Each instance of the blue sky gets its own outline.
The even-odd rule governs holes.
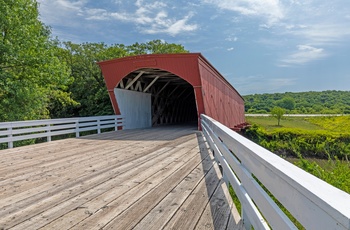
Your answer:
[[[327,1],[313,0],[196,0],[189,1],[185,0],[105,0],[101,1],[91,0],[38,0],[40,7],[41,20],[52,29],[53,36],[57,36],[62,41],[71,41],[75,43],[92,42],[104,42],[109,45],[117,43],[128,45],[137,42],[141,43],[156,39],[160,39],[170,43],[182,44],[189,52],[201,52],[221,74],[243,95],[259,93],[290,92],[333,90],[350,90],[350,0],[331,0]]]

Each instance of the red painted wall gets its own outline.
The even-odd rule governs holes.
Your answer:
[[[233,128],[237,125],[245,122],[244,109],[244,100],[240,95],[233,87],[230,83],[226,81],[216,69],[212,66],[202,57],[200,57],[198,62],[202,85],[203,99],[205,111],[205,114],[219,121],[229,127]]]
[[[245,122],[244,113],[244,102],[241,96],[205,58],[199,53],[189,53],[185,54],[160,54],[142,55],[122,58],[105,61],[99,63],[100,67],[102,71],[114,110],[116,114],[120,114],[117,102],[113,91],[120,81],[122,79],[130,73],[141,68],[152,68],[161,69],[172,73],[180,77],[188,82],[194,87],[198,117],[202,113],[207,114],[230,128],[234,127]]]

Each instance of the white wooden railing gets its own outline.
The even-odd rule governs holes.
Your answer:
[[[231,185],[240,201],[242,207],[241,214],[245,228],[250,230],[252,225],[256,229],[297,229],[292,222],[284,213],[265,190],[267,189],[306,229],[350,229],[350,195],[334,187],[297,167],[269,151],[254,143],[211,118],[205,115],[201,115],[201,124],[203,132],[210,147],[214,151],[215,159],[220,163],[223,173],[223,177],[226,183]],[[260,185],[261,183],[265,188]]]
[[[101,129],[113,128],[118,129],[118,127],[122,127],[124,121],[123,117],[116,115],[112,115],[110,116],[79,117],[77,118],[55,119],[37,120],[22,121],[10,122],[0,122],[0,143],[8,143],[8,148],[13,148],[13,142],[23,140],[46,137],[47,141],[51,141],[51,137],[59,135],[75,133],[78,138],[81,132],[95,130],[97,130],[97,133],[101,133]]]

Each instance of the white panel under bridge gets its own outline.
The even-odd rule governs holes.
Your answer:
[[[146,93],[116,88],[115,87],[114,91],[119,107],[121,113],[123,117],[126,117],[124,129],[148,128],[153,126],[152,125],[151,99],[151,93]]]

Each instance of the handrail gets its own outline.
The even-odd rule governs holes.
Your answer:
[[[75,133],[77,138],[80,136],[80,132],[87,131],[97,130],[98,133],[101,133],[101,129],[112,128],[118,129],[118,127],[123,127],[124,120],[122,116],[118,115],[111,115],[109,116],[78,117],[76,118],[52,119],[38,120],[18,121],[14,122],[0,122],[0,143],[8,143],[8,148],[13,148],[13,142],[23,140],[46,137],[47,141],[51,141],[51,137],[59,135]]]
[[[246,229],[251,229],[251,225],[256,229],[298,229],[293,223],[284,213],[274,201],[268,193],[269,192],[307,229],[350,229],[350,195],[321,180],[247,139],[223,125],[217,121],[203,114],[201,116],[201,124],[204,135],[217,160],[222,168],[224,180],[232,186],[241,203],[242,208],[241,213],[244,225]]]

